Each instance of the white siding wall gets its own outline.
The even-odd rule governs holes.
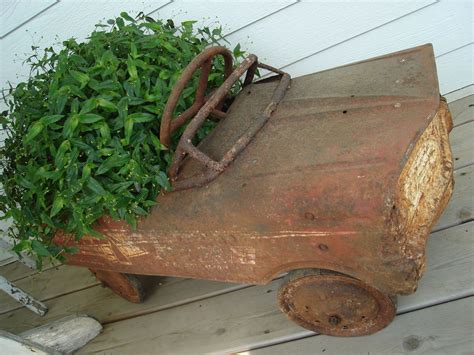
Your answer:
[[[5,87],[8,80],[14,84],[26,78],[28,70],[21,62],[31,50],[31,44],[44,47],[72,36],[82,39],[94,29],[93,25],[99,21],[118,15],[122,10],[134,13],[141,11],[165,18],[172,17],[176,22],[187,19],[197,19],[202,23],[211,24],[218,21],[224,26],[227,37],[232,45],[238,42],[269,64],[283,68],[291,74],[297,76],[429,42],[433,43],[437,59],[441,91],[444,95],[465,87],[472,91],[473,77],[473,1],[435,0],[307,1],[179,1],[157,0],[0,0],[0,34],[1,62],[0,87]]]

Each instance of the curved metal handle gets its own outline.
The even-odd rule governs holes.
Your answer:
[[[225,65],[224,74],[225,80],[231,75],[233,65],[232,54],[227,48],[220,46],[206,48],[190,62],[174,86],[166,104],[164,110],[160,127],[160,142],[166,146],[170,145],[172,133],[192,117],[197,114],[205,102],[205,93],[207,86],[208,78],[212,64],[212,58],[218,55],[223,55]],[[182,92],[193,75],[201,67],[201,73],[198,87],[193,105],[177,117],[176,119],[172,120],[172,115]]]
[[[224,47],[212,47],[205,50],[191,61],[174,87],[165,107],[160,129],[160,139],[162,143],[168,146],[170,142],[172,132],[182,125],[191,117],[195,115],[186,128],[178,143],[168,175],[173,184],[173,191],[201,186],[211,181],[223,171],[248,144],[258,131],[262,128],[284,96],[291,79],[288,74],[270,66],[260,63],[255,55],[251,54],[232,72],[232,54]],[[262,113],[256,118],[254,123],[236,142],[224,155],[220,161],[215,161],[192,144],[192,139],[196,133],[210,114],[219,114],[221,119],[226,116],[224,112],[216,112],[216,108],[223,101],[231,88],[242,76],[246,72],[243,87],[252,83],[257,67],[277,73],[280,78],[279,84],[275,90],[270,102]],[[195,71],[202,67],[199,85],[194,104],[177,118],[173,121],[171,120],[172,114],[181,93]],[[209,98],[204,97],[208,77],[212,62],[212,58],[217,55],[223,55],[225,60],[225,82],[211,94]],[[208,171],[200,176],[195,176],[177,181],[179,169],[186,155],[199,161],[207,167]]]
[[[229,91],[245,72],[247,72],[244,85],[251,83],[258,63],[256,55],[250,54],[227,78],[224,82],[212,95],[199,110],[195,117],[189,123],[181,137],[175,153],[171,167],[170,166],[169,176],[171,180],[175,180],[177,176],[180,165],[187,154],[203,163],[208,168],[218,173],[222,172],[227,165],[222,162],[216,162],[198,149],[192,143],[192,139],[205,120]]]

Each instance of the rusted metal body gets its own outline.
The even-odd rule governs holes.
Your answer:
[[[373,295],[372,289],[384,295],[407,294],[414,292],[424,269],[425,243],[430,231],[449,199],[453,188],[452,164],[448,135],[452,125],[446,103],[440,99],[434,58],[431,45],[420,47],[293,79],[281,102],[240,154],[207,184],[161,195],[150,216],[140,221],[136,230],[131,230],[126,224],[105,219],[96,228],[108,238],[103,240],[86,237],[80,241],[80,252],[68,257],[69,264],[123,273],[176,276],[244,283],[264,284],[284,272],[299,269],[323,269],[345,274],[370,288],[363,292]],[[279,82],[270,80],[245,86],[216,128],[197,148],[214,162],[220,162],[272,101]],[[179,162],[178,182],[207,174],[208,167],[189,157]],[[66,236],[57,235],[57,242],[72,243]],[[387,309],[383,323],[395,313]],[[363,328],[348,335],[367,334]],[[341,335],[325,327],[326,332]]]

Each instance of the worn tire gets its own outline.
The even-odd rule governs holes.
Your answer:
[[[143,285],[141,281],[137,275],[129,274],[100,270],[97,270],[89,269],[101,283],[105,286],[109,288],[115,293],[125,299],[131,302],[136,303],[140,303],[144,301],[146,294]]]

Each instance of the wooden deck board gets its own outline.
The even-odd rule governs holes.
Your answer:
[[[196,353],[242,351],[271,344],[277,342],[304,337],[314,333],[297,326],[286,318],[279,310],[276,304],[276,294],[280,281],[276,280],[265,286],[255,286],[157,312],[105,325],[103,334],[86,346],[83,352],[107,352],[120,348],[120,353],[179,353],[192,351]],[[471,260],[474,256],[474,222],[465,224],[434,233],[431,237],[428,246],[428,263],[427,272],[416,294],[399,298],[399,311],[403,312],[460,298],[474,293],[473,273]]]
[[[14,282],[25,277],[33,275],[39,272],[35,269],[32,269],[25,265],[17,261],[6,265],[3,265],[0,269],[0,274],[9,280],[9,281]]]
[[[58,319],[74,313],[86,314],[95,318],[103,324],[162,310],[206,298],[248,287],[244,285],[225,283],[203,280],[197,280],[173,278],[163,278],[157,277],[157,286],[148,296],[145,302],[141,304],[133,304],[117,296],[109,289],[99,285],[76,292],[64,295],[44,302],[50,308],[46,316],[40,317],[35,315],[23,307],[0,315],[0,328],[16,334]]]
[[[270,355],[290,354],[294,355],[305,354],[352,354],[356,353],[373,354],[385,353],[390,354],[400,353],[419,354],[449,354],[472,353],[474,349],[474,339],[471,332],[474,327],[474,299],[471,297],[439,305],[399,316],[385,329],[373,335],[367,337],[347,338],[337,338],[325,336],[314,336],[252,351],[245,355]]]
[[[453,118],[454,124],[456,126],[463,124],[467,122],[474,121],[474,95],[470,95],[465,97],[449,103],[449,108]]]
[[[31,295],[36,299],[40,301],[44,301],[58,296],[100,284],[88,269],[64,265],[25,277],[15,282],[15,285]],[[0,315],[15,309],[21,308],[23,306],[4,293],[0,293]]]
[[[433,230],[439,230],[469,221],[474,218],[474,165],[469,165],[469,166],[456,170],[454,173],[455,184],[453,194],[449,203]]]
[[[469,122],[456,127],[455,127],[450,134],[450,141],[453,157],[454,164],[454,168],[457,169],[470,165],[474,163],[474,122]]]

